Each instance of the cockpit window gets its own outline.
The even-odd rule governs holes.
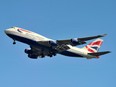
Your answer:
[[[16,27],[12,27],[10,28],[14,28]]]
[[[21,33],[23,32],[19,29],[16,30]]]

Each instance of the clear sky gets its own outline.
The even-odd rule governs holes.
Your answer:
[[[116,34],[116,0],[0,0],[0,46],[1,52],[0,50],[1,55],[0,60],[0,87],[116,87],[116,63],[115,48],[116,38],[115,40]],[[108,35],[102,39],[104,39],[104,43],[100,51],[109,50],[113,52],[103,56],[99,59],[95,59],[89,60],[85,59],[68,57],[60,55],[52,58],[47,57],[43,59],[39,59],[35,60],[29,59],[25,53],[24,54],[24,49],[29,47],[29,46],[19,42],[18,41],[16,45],[12,45],[12,40],[4,34],[4,30],[12,26],[16,26],[30,30],[38,33],[50,38],[55,39],[63,39],[79,37],[89,36],[107,33]],[[81,47],[83,46],[78,46]]]

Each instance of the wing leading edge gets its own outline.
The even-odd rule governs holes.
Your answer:
[[[102,34],[104,35],[99,35],[87,37],[80,38],[76,38],[64,40],[57,40],[57,43],[60,44],[65,44],[74,46],[81,45],[87,43],[84,41],[86,41],[98,38],[106,36],[108,34]]]

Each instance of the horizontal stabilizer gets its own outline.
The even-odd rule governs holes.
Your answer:
[[[90,53],[87,54],[94,56],[99,56],[110,53],[110,51],[103,51],[105,52],[102,52]]]

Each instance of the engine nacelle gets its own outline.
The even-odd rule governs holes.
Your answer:
[[[32,59],[37,59],[38,56],[37,55],[29,54],[28,53],[28,57]]]
[[[57,42],[55,41],[49,41],[49,45],[53,46],[57,46]]]
[[[28,54],[31,54],[32,52],[30,48],[26,49],[23,51]]]
[[[79,42],[77,38],[73,38],[72,40],[71,38],[71,43],[74,44],[78,44]]]
[[[72,38],[74,39],[71,39],[71,43],[74,45],[81,45],[87,43],[85,41],[81,41],[76,38]]]

